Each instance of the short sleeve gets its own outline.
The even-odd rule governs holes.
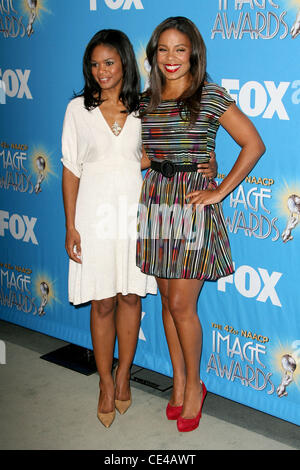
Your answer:
[[[221,96],[220,105],[220,115],[219,117],[228,109],[231,104],[235,103],[235,101],[229,94],[226,90],[225,88],[220,88],[220,98]]]
[[[232,104],[236,102],[229,94],[226,89],[218,85],[214,84],[210,84],[209,88],[210,88],[207,98],[208,98],[209,105],[211,108],[212,113],[216,119],[219,119],[228,108]]]
[[[80,178],[82,170],[81,165],[79,160],[78,139],[78,132],[76,126],[76,122],[70,104],[69,104],[66,111],[63,124],[62,139],[62,154],[63,158],[61,160],[64,166],[70,170],[76,177]]]

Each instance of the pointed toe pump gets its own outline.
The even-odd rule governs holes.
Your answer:
[[[115,418],[115,410],[114,410],[111,412],[107,413],[97,412],[97,416],[101,423],[107,428],[109,428],[113,422]]]
[[[100,396],[99,394],[99,399],[97,412],[97,416],[101,423],[107,428],[109,428],[113,422],[115,418],[115,408],[113,411],[106,413],[100,411]]]
[[[123,400],[115,400],[115,406],[118,412],[122,415],[126,412],[131,405],[132,401],[131,396],[130,394],[130,399],[125,401]]]
[[[130,396],[129,400],[121,400],[115,399],[115,406],[118,412],[122,415],[126,412],[131,405],[132,403],[131,390],[130,392]],[[118,366],[115,367],[113,375],[114,381],[115,384],[116,382],[116,375]]]

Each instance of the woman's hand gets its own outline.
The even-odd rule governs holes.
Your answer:
[[[63,197],[66,221],[66,232],[65,247],[68,254],[69,258],[78,263],[81,263],[81,242],[80,235],[75,228],[75,222],[76,203],[80,179],[73,174],[68,168],[64,167],[63,170],[63,177],[62,181]]]
[[[79,232],[74,228],[70,229],[67,229],[66,236],[65,247],[68,254],[69,258],[76,262],[81,264],[81,240]]]
[[[222,197],[218,190],[219,189],[214,187],[213,189],[209,189],[196,191],[189,193],[186,196],[187,203],[193,205],[193,211],[195,211],[197,207],[195,206],[200,206],[198,207],[201,211],[202,210],[204,206],[217,203],[221,201]]]
[[[214,178],[217,176],[218,164],[217,166],[216,155],[214,151],[210,152],[210,158],[209,162],[200,164],[198,164],[198,173],[202,173],[202,174],[210,179]]]
[[[151,162],[146,153],[146,152],[143,145],[142,148],[142,153],[141,166],[141,170],[144,170],[149,168],[151,164]]]

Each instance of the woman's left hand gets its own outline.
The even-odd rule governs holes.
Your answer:
[[[222,197],[218,190],[218,187],[217,189],[213,188],[214,189],[210,189],[195,191],[188,193],[186,196],[187,203],[193,205],[193,210],[196,210],[196,206],[202,206],[198,209],[202,210],[204,206],[217,203],[221,201]]]

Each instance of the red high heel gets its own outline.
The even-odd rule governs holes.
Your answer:
[[[173,406],[168,403],[166,410],[166,415],[168,420],[177,420],[179,417],[181,413],[183,406],[184,405],[178,406]]]
[[[177,425],[178,431],[183,432],[187,432],[195,430],[199,425],[200,418],[201,418],[203,403],[207,393],[207,390],[204,383],[202,381],[202,399],[199,412],[195,418],[190,419],[179,416],[177,420]]]

